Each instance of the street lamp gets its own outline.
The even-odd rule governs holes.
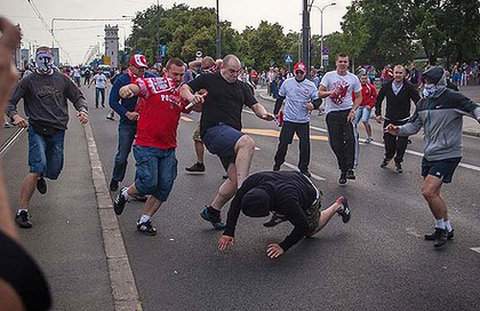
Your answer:
[[[221,38],[220,29],[219,10],[219,0],[216,0],[216,57],[218,60],[221,56]]]
[[[319,10],[320,10],[320,14],[321,32],[321,63],[324,68],[326,69],[326,66],[323,66],[324,65],[323,56],[324,36],[323,38],[323,12],[327,7],[331,6],[335,6],[336,4],[337,3],[333,2],[326,5],[321,8],[317,6],[313,5],[312,6]]]

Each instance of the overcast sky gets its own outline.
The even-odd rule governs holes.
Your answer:
[[[303,0],[220,0],[220,19],[232,22],[232,27],[240,32],[247,26],[257,27],[262,19],[272,23],[277,22],[284,27],[284,32],[301,31],[301,15]],[[49,28],[53,18],[119,18],[123,15],[134,15],[138,11],[142,11],[156,3],[156,0],[31,0],[39,10]],[[87,22],[55,21],[54,25],[56,37],[66,53],[61,53],[61,62],[66,61],[69,55],[71,64],[77,64],[82,62],[89,47],[103,41],[105,23],[116,24],[120,26],[119,36],[121,41],[130,34],[132,24],[128,21],[108,22]],[[51,46],[52,40],[47,30],[36,15],[27,0],[1,0],[0,13],[21,25],[24,36],[24,47],[34,44]],[[325,9],[323,16],[324,20],[324,35],[340,30],[340,22],[351,0],[336,0],[336,5]],[[165,8],[171,8],[174,3],[185,3],[191,7],[215,7],[217,0],[195,0],[177,1],[163,0],[158,2]],[[320,11],[314,7],[311,14],[311,25],[313,34],[320,34]],[[314,5],[321,7],[334,1],[315,0]]]

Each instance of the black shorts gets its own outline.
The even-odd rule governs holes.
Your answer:
[[[452,179],[454,173],[457,167],[461,160],[461,157],[454,158],[444,159],[436,161],[429,161],[424,158],[422,160],[422,170],[421,174],[424,178],[425,176],[430,175],[440,178],[445,183],[450,183]]]
[[[220,159],[225,170],[227,170],[229,165],[235,162],[235,148],[236,142],[245,134],[225,124],[220,124],[210,128],[203,134],[202,139],[205,145],[209,152],[218,156]]]

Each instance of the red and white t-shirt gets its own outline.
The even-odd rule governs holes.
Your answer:
[[[164,77],[157,77],[153,78],[139,78],[134,81],[139,86],[141,90],[139,97],[142,101],[140,116],[137,125],[137,129],[135,145],[162,149],[177,148],[177,130],[181,113],[190,111],[185,110],[186,103],[182,100],[179,94],[179,88],[175,87],[174,83],[171,79]]]

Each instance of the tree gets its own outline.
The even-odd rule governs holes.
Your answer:
[[[359,0],[354,0],[348,9],[343,21],[341,24],[343,32],[343,36],[342,36],[344,52],[350,57],[352,70],[353,72],[355,69],[355,59],[362,53],[370,38],[366,22],[366,17],[362,10]]]

